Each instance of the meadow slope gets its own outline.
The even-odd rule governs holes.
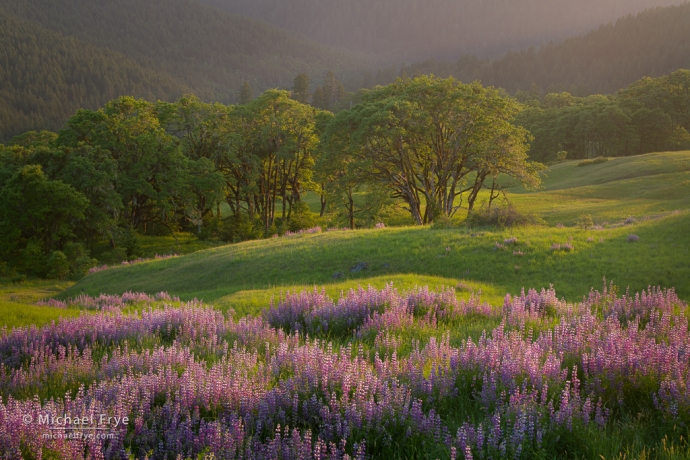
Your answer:
[[[220,247],[176,258],[111,269],[88,276],[61,294],[68,298],[82,292],[92,295],[101,293],[120,294],[128,290],[152,293],[166,291],[186,299],[198,298],[224,308],[232,307],[243,313],[254,313],[266,307],[270,298],[291,289],[314,285],[329,287],[330,292],[370,283],[380,286],[390,280],[400,288],[423,284],[460,286],[461,290],[480,291],[492,298],[499,298],[506,293],[519,293],[521,288],[554,286],[558,294],[572,301],[578,300],[592,288],[599,288],[604,277],[619,286],[637,291],[652,285],[675,287],[681,298],[690,299],[690,173],[690,152],[653,154],[612,160],[603,164],[579,167],[577,162],[568,162],[551,167],[541,191],[529,193],[516,191],[511,198],[519,210],[537,213],[545,221],[545,225],[503,230],[458,228],[444,229],[409,227],[337,232],[254,241]],[[581,213],[590,213],[600,230],[576,228],[575,222]],[[361,262],[367,262],[368,269],[352,273],[350,268]],[[553,250],[553,244],[574,246],[573,251]],[[640,237],[638,242],[627,242],[631,233]],[[504,244],[504,239],[518,238],[515,244]]]

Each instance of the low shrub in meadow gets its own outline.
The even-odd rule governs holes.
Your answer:
[[[584,160],[577,164],[580,168],[581,167],[599,164],[605,163],[609,161],[609,159],[601,156],[593,159]]]
[[[380,291],[372,288],[348,291],[335,301],[318,290],[289,294],[264,312],[263,317],[235,319],[197,301],[182,304],[165,294],[81,297],[65,303],[102,310],[44,326],[0,331],[0,458],[153,458],[343,459],[350,458],[560,458],[566,450],[565,443],[585,447],[592,432],[615,430],[619,419],[643,411],[652,423],[690,424],[690,339],[686,306],[671,290],[651,289],[636,295],[621,295],[612,288],[592,292],[577,305],[559,300],[553,288],[506,296],[503,306],[494,308],[475,297],[459,302],[453,290],[420,288],[401,293],[389,286]],[[84,429],[60,422],[65,415],[108,430],[109,438],[65,438]],[[499,325],[477,338],[454,338],[454,328],[485,318]],[[101,415],[128,422],[100,424]]]
[[[491,226],[503,228],[517,227],[521,226],[539,224],[544,222],[536,216],[531,214],[520,213],[515,207],[511,206],[500,207],[495,205],[494,207],[475,210],[469,213],[465,222],[468,226],[472,227]]]

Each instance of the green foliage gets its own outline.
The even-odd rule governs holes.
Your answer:
[[[505,97],[497,90],[483,87],[478,83],[464,85],[451,78],[444,80],[432,77],[421,77],[413,79],[402,80],[385,87],[379,87],[362,96],[362,102],[351,109],[339,113],[329,125],[324,135],[325,149],[347,158],[348,168],[357,170],[359,175],[371,184],[381,184],[392,196],[405,202],[408,210],[417,224],[431,223],[437,215],[453,216],[460,207],[455,199],[466,198],[470,212],[480,192],[491,182],[491,201],[495,198],[494,193],[500,191],[499,176],[516,178],[526,187],[538,187],[541,165],[527,161],[528,131],[511,123],[521,108],[515,100]]]
[[[141,64],[116,52],[40,26],[32,21],[7,15],[4,11],[0,11],[0,54],[4,62],[0,77],[0,143],[28,130],[39,129],[58,130],[76,110],[83,107],[95,109],[122,94],[129,94],[150,99],[172,99],[180,96],[188,88],[170,76]]]
[[[217,100],[227,104],[236,101],[236,93],[246,79],[258,90],[288,86],[296,72],[322,75],[330,68],[337,70],[360,68],[363,60],[346,52],[327,47],[268,24],[225,13],[190,0],[154,0],[146,2],[119,0],[103,3],[86,0],[8,0],[3,2],[0,20],[0,48],[6,57],[0,75],[1,100],[9,102],[0,112],[0,142],[29,129],[58,129],[77,108],[97,109],[106,102],[122,95],[141,97],[150,101],[175,99],[185,92],[192,91],[207,100]]]
[[[598,157],[594,159],[592,159],[584,160],[578,163],[578,166],[581,167],[599,164],[605,163],[610,160],[609,159],[605,157]]]
[[[46,265],[48,278],[62,280],[67,278],[70,272],[70,264],[66,255],[61,251],[53,251],[48,258]]]
[[[590,228],[594,226],[593,220],[591,215],[583,213],[578,217],[577,222],[577,226],[582,229],[584,230],[588,230]]]
[[[237,100],[239,104],[244,105],[250,103],[254,98],[254,92],[248,81],[244,81],[238,94]]]
[[[289,223],[289,231],[298,231],[304,229],[312,228],[316,226],[316,214],[311,212],[309,207],[304,201],[297,201],[292,207]]]
[[[248,216],[244,214],[240,214],[232,216],[225,221],[220,233],[221,239],[227,242],[238,242],[254,240],[262,238],[264,235],[263,223],[259,217],[255,216]]]
[[[556,153],[556,155],[557,161],[562,162],[566,160],[568,153],[567,151],[562,150]]]
[[[141,253],[141,247],[139,242],[139,238],[136,231],[131,228],[120,228],[122,229],[117,229],[115,241],[125,252],[126,259],[129,260],[137,259]]]
[[[69,274],[72,279],[79,279],[85,275],[91,267],[96,266],[97,260],[90,257],[86,249],[83,244],[75,242],[69,242],[64,245],[63,252],[69,264]]]
[[[71,186],[57,180],[49,180],[39,165],[26,165],[16,171],[0,190],[0,254],[4,260],[22,267],[25,272],[40,276],[45,275],[44,260],[49,254],[74,236],[73,222],[84,218],[84,211],[88,205],[88,200]]]
[[[295,78],[293,82],[292,93],[292,97],[299,102],[306,104],[310,102],[310,77],[303,73],[299,73]]]
[[[487,227],[510,228],[520,226],[533,225],[543,223],[537,216],[530,214],[524,214],[520,212],[512,205],[503,206],[483,207],[469,213],[465,222],[469,227]]]

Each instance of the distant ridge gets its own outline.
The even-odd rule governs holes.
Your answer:
[[[454,60],[463,55],[495,57],[508,51],[515,51],[531,46],[537,46],[587,32],[606,22],[653,7],[680,4],[680,0],[406,0],[199,0],[230,12],[263,20],[299,33],[319,42],[379,56],[381,61],[392,58],[393,62],[412,61],[430,58]]]
[[[321,45],[267,23],[230,14],[191,0],[0,0],[0,5],[10,14],[36,22],[42,26],[121,53],[144,66],[168,73],[203,98],[231,102],[245,79],[257,90],[289,85],[297,74],[301,72],[317,75],[325,74],[330,68],[337,73],[360,66],[362,62],[352,54]]]
[[[471,57],[463,58],[453,63],[430,60],[406,67],[403,72],[410,76],[431,73],[441,76],[452,75],[463,81],[481,80],[485,84],[501,87],[511,92],[534,89],[544,92],[568,91],[576,95],[582,96],[598,93],[613,93],[646,76],[653,77],[669,74],[680,68],[690,68],[690,2],[677,6],[650,9],[635,16],[627,16],[583,36],[572,38],[560,43],[508,54],[502,58],[493,61],[483,60]]]
[[[191,90],[169,76],[143,67],[123,55],[41,27],[35,23],[10,17],[0,11],[0,142],[7,141],[13,136],[29,130],[42,129],[58,130],[76,110],[83,107],[94,109],[121,95],[133,95],[151,100],[164,99],[174,99]]]

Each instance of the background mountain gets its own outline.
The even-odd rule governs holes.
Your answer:
[[[191,90],[169,76],[143,67],[120,53],[95,46],[84,41],[45,29],[34,23],[10,17],[0,11],[0,142],[27,130],[42,129],[56,130],[61,128],[66,120],[79,108],[86,107],[94,109],[121,95],[129,94],[153,100],[162,99],[174,99]]]
[[[651,9],[634,16],[627,16],[582,36],[569,39],[562,43],[510,53],[497,60],[484,60],[473,57],[465,57],[453,62],[430,60],[403,67],[398,74],[402,76],[413,76],[432,73],[438,76],[453,76],[463,81],[481,80],[485,84],[504,88],[512,93],[519,90],[526,91],[552,92],[567,91],[580,96],[598,93],[612,93],[627,86],[645,76],[654,77],[668,74],[680,68],[690,68],[690,2],[677,6]]]
[[[295,75],[300,72],[323,74],[329,69],[339,72],[359,66],[361,62],[350,54],[327,47],[265,23],[229,14],[191,0],[0,0],[6,11],[16,16],[34,21],[45,27],[122,53],[143,65],[168,73],[195,91],[199,96],[229,102],[233,100],[243,81],[247,80],[255,88],[260,90],[290,84]]]
[[[247,81],[256,92],[273,87],[289,87],[297,74],[303,71],[321,79],[331,69],[340,75],[358,71],[365,62],[351,53],[320,45],[305,38],[266,23],[229,14],[191,0],[0,0],[0,143],[28,129],[57,129],[80,107],[95,109],[119,95],[132,95],[150,100],[171,100],[186,92],[191,92],[209,101],[234,102],[243,82]]]
[[[456,59],[465,53],[488,58],[509,51],[543,44],[587,32],[603,23],[652,7],[679,4],[679,0],[406,0],[201,0],[206,3],[222,8],[229,12],[257,18],[303,34],[321,43],[378,55],[380,59],[415,60],[431,58]]]
[[[272,87],[290,88],[297,73],[311,76],[310,93],[317,93],[327,74],[345,92],[391,82],[396,78],[430,73],[502,87],[509,91],[568,91],[576,95],[614,92],[645,76],[660,76],[690,65],[690,4],[655,8],[605,25],[587,34],[555,44],[529,48],[494,59],[481,56],[558,37],[598,24],[613,16],[671,0],[584,0],[576,5],[571,1],[518,0],[459,1],[443,0],[374,0],[370,2],[347,0],[199,0],[217,7],[189,0],[0,0],[0,143],[28,129],[59,129],[78,107],[94,109],[122,94],[154,100],[171,100],[188,91],[207,101],[237,102],[241,86],[255,94]],[[324,44],[268,23],[221,11],[218,7],[271,21],[302,32]],[[427,58],[431,56],[456,55],[461,51],[467,54],[455,62]],[[427,60],[400,66],[404,56],[419,56]],[[341,109],[358,99],[344,98]],[[317,95],[304,97],[316,105]],[[348,47],[358,53],[327,45]]]

